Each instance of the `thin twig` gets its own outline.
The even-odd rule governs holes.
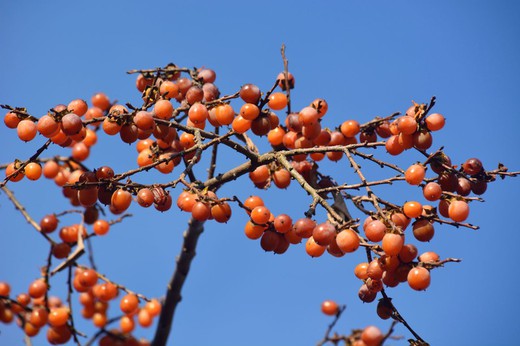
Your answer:
[[[332,330],[340,318],[342,314],[345,310],[346,309],[346,305],[342,305],[344,306],[339,307],[338,311],[335,316],[334,320],[330,323],[325,333],[324,338],[317,343],[317,346],[321,346],[323,345],[330,340],[330,334]]]
[[[20,164],[18,168],[10,174],[4,178],[4,182],[0,183],[0,187],[4,187],[11,178],[16,175],[23,170],[28,163],[37,159],[41,153],[47,149],[52,142],[49,138],[30,158]]]
[[[115,285],[117,288],[127,293],[128,294],[136,295],[138,298],[143,300],[147,302],[151,301],[151,299],[142,294],[136,292],[131,290],[126,287],[111,280],[106,276],[96,271],[98,278],[105,282]],[[75,265],[79,268],[84,269],[88,269],[90,268],[80,265]]]
[[[377,197],[369,186],[367,186],[367,181],[362,172],[361,171],[360,167],[354,159],[348,150],[343,150],[354,170],[358,175],[363,184],[365,184],[365,188],[367,192],[367,195],[373,205],[376,209],[381,218],[385,219],[392,227],[396,233],[402,234],[402,230],[398,229],[393,222],[389,216],[385,213],[384,213],[379,204]]]
[[[291,87],[289,83],[288,66],[288,59],[286,58],[285,51],[285,44],[282,44],[281,51],[282,58],[284,67],[284,81],[285,89],[287,97],[287,115],[291,114],[291,100],[290,93]]]
[[[218,141],[213,144],[212,150],[210,164],[208,170],[208,179],[210,179],[214,177],[214,175],[216,167],[218,150]],[[218,136],[219,132],[219,127],[215,127],[214,133],[215,132]]]
[[[383,298],[387,300],[392,310],[392,317],[397,321],[403,324],[414,336],[417,340],[421,342],[426,343],[415,330],[411,327],[400,313],[392,302],[392,301],[387,295],[384,289],[382,289],[381,292]]]
[[[321,205],[331,215],[335,222],[341,225],[345,223],[345,221],[329,204],[324,198],[320,196],[312,186],[305,180],[301,174],[297,172],[284,155],[281,154],[277,155],[277,160],[291,175],[314,200]]]
[[[70,330],[71,328],[73,338],[75,342],[78,346],[81,346],[75,328],[74,323],[74,319],[72,303],[73,284],[72,283],[72,267],[69,267],[68,270],[67,283],[68,287],[67,292],[67,300],[69,312]]]
[[[29,224],[30,224],[52,245],[56,244],[55,243],[48,235],[42,232],[39,223],[36,222],[28,213],[26,209],[18,200],[14,195],[14,194],[11,190],[4,186],[0,187],[6,194],[9,199],[14,205],[17,210],[19,210]]]

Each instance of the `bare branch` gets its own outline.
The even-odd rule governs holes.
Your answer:
[[[19,210],[29,224],[30,224],[52,245],[56,244],[55,243],[48,235],[42,232],[39,223],[36,222],[28,213],[26,209],[18,200],[14,195],[14,194],[11,190],[4,186],[0,187],[6,194],[9,199],[14,205],[17,210]]]
[[[165,300],[164,300],[156,331],[152,342],[152,346],[162,346],[166,345],[173,321],[175,310],[182,297],[181,294],[182,288],[189,272],[192,261],[196,254],[196,248],[199,236],[202,234],[204,223],[191,218],[188,224],[188,228],[184,233],[184,240],[182,245],[180,254],[176,260],[176,267],[168,285]]]

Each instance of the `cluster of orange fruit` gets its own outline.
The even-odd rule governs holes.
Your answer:
[[[98,135],[119,136],[124,143],[136,143],[138,172],[154,168],[164,174],[171,174],[183,161],[188,165],[200,162],[199,152],[210,148],[206,141],[220,137],[217,131],[205,131],[207,123],[217,128],[227,128],[229,136],[241,136],[249,131],[258,136],[265,136],[274,151],[285,150],[293,152],[286,155],[295,171],[310,183],[316,163],[326,158],[334,163],[345,157],[345,146],[357,144],[361,147],[381,140],[389,155],[398,155],[413,148],[424,154],[433,144],[432,132],[443,129],[446,121],[443,115],[430,112],[425,105],[413,104],[403,116],[375,119],[365,124],[348,119],[333,129],[325,128],[322,119],[328,112],[329,106],[326,100],[318,98],[297,112],[291,112],[287,89],[294,88],[295,80],[291,73],[281,73],[272,89],[264,94],[255,84],[244,84],[235,95],[220,97],[220,91],[215,84],[216,74],[212,69],[191,70],[189,77],[182,76],[181,70],[170,65],[162,71],[139,73],[135,85],[142,94],[143,106],[138,109],[130,105],[113,104],[105,93],[97,93],[91,99],[91,105],[81,99],[58,105],[38,119],[30,115],[23,109],[10,109],[4,117],[5,126],[16,130],[19,138],[27,143],[39,134],[54,144],[72,149],[69,158],[36,159],[24,162],[17,160],[6,166],[6,181],[36,180],[43,176],[54,181],[72,205],[85,207],[84,222],[92,226],[94,235],[106,235],[110,228],[110,223],[99,218],[98,202],[107,205],[113,214],[123,214],[135,200],[142,207],[154,206],[159,211],[170,210],[173,200],[168,191],[157,185],[138,185],[126,186],[108,165],[89,172],[83,164],[98,141]],[[295,221],[287,214],[273,215],[259,196],[251,196],[242,204],[249,217],[243,230],[249,239],[260,239],[260,245],[266,251],[282,254],[292,245],[306,239],[305,251],[312,257],[319,257],[327,251],[336,258],[355,251],[362,245],[371,247],[378,256],[369,263],[360,263],[355,270],[355,275],[363,281],[358,296],[365,302],[373,301],[384,285],[392,287],[406,280],[412,289],[424,291],[430,284],[430,270],[439,260],[439,256],[431,251],[418,256],[416,245],[405,243],[405,230],[411,222],[415,239],[421,242],[430,241],[434,235],[434,224],[439,214],[455,223],[465,222],[469,214],[468,194],[483,194],[491,178],[487,176],[481,162],[475,158],[469,159],[458,169],[444,153],[440,152],[423,163],[414,164],[404,171],[404,179],[408,184],[421,187],[425,200],[438,202],[438,215],[434,208],[413,200],[391,209],[370,213],[360,230],[353,224],[348,227],[328,221],[319,223],[306,216]],[[26,300],[17,303],[0,300],[0,320],[8,321],[16,309],[39,311],[38,318],[27,318],[23,326],[28,336],[35,335],[42,326],[48,323],[55,343],[70,338],[70,329],[64,328],[69,318],[66,307],[34,304],[31,309]],[[116,297],[119,289],[109,283],[97,284],[98,276],[92,269],[77,269],[74,284],[84,306],[83,317],[90,318],[97,327],[105,327],[107,302]],[[191,187],[178,195],[177,206],[198,221],[212,220],[225,223],[231,218],[232,210],[228,199],[219,199],[211,189],[200,191]],[[119,332],[129,334],[134,328],[134,315],[143,327],[149,326],[160,305],[153,300],[140,309],[138,296],[127,294],[120,303],[124,313]],[[248,176],[257,188],[268,188],[272,181],[277,188],[287,188],[294,177],[289,168],[273,163],[253,167]],[[77,224],[60,228],[60,243],[54,244],[53,255],[57,258],[66,258],[79,237],[89,237],[85,226]],[[41,232],[48,234],[57,229],[57,215],[49,214],[40,222]],[[371,328],[361,340],[367,345],[374,344],[379,337]],[[66,322],[58,325],[50,321],[54,310]],[[287,114],[283,123],[275,112],[286,109]],[[235,97],[241,100],[240,108],[230,103]],[[100,297],[107,293],[100,288],[115,291],[115,295]],[[427,169],[431,169],[435,176],[426,177]],[[50,317],[43,322],[45,313]]]

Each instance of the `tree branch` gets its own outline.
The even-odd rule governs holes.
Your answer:
[[[48,242],[52,245],[56,244],[55,243],[48,235],[42,232],[40,226],[28,213],[26,209],[17,199],[14,195],[14,194],[11,190],[4,186],[0,187],[6,194],[9,199],[13,204],[17,210],[19,210],[29,224],[31,224]]]
[[[199,236],[202,234],[204,223],[191,218],[188,224],[188,228],[184,233],[184,239],[180,253],[176,260],[176,268],[168,284],[165,298],[155,334],[151,346],[165,346],[172,326],[175,310],[178,304],[182,300],[181,291],[190,269],[191,263],[196,254],[196,248]]]

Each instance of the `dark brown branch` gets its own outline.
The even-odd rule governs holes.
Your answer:
[[[358,190],[361,188],[369,186],[384,185],[386,184],[391,185],[395,181],[405,180],[404,176],[396,176],[387,179],[379,180],[375,181],[365,182],[354,184],[347,184],[324,188],[319,189],[315,190],[319,193],[335,191],[344,190],[350,190],[348,189]]]
[[[250,154],[248,150],[242,146],[235,142],[227,138],[229,135],[220,136],[217,134],[199,129],[194,127],[185,126],[176,122],[171,122],[164,120],[159,119],[155,119],[156,123],[165,125],[170,126],[188,133],[193,134],[198,131],[203,138],[210,139],[214,139],[218,138],[221,143],[242,154],[250,158]]]
[[[463,260],[456,258],[445,258],[447,259],[431,262],[411,262],[413,263],[426,268],[430,270],[436,268],[440,267],[444,267],[444,264],[449,263],[459,263]]]
[[[282,58],[284,66],[284,81],[285,89],[287,97],[287,114],[288,116],[291,112],[291,102],[290,91],[291,89],[289,81],[288,68],[288,59],[286,58],[285,51],[285,44],[282,44],[281,51]]]
[[[392,318],[401,323],[412,333],[417,340],[423,343],[426,343],[415,330],[411,327],[400,313],[392,302],[392,301],[387,295],[384,289],[383,290],[382,288],[381,293],[384,299],[386,299],[389,303],[392,310]]]
[[[277,79],[271,88],[264,96],[264,98],[262,98],[258,106],[261,110],[269,101],[269,97],[274,91],[278,85],[278,79]]]
[[[190,269],[191,263],[196,254],[196,248],[199,237],[202,233],[204,223],[191,218],[188,224],[188,228],[184,233],[184,240],[182,245],[180,254],[176,260],[176,267],[172,277],[168,285],[165,299],[152,344],[152,346],[162,346],[166,345],[173,321],[175,310],[178,304],[182,300],[181,291]]]
[[[481,227],[467,223],[454,222],[454,221],[447,220],[436,217],[430,219],[434,221],[443,224],[447,224],[459,228],[457,227],[462,227],[469,228],[475,230],[477,230]]]
[[[31,115],[26,111],[26,108],[14,107],[7,105],[0,104],[0,108],[9,110],[11,113],[15,113],[19,119],[28,119],[33,121],[36,122],[38,121],[38,118]]]
[[[204,184],[205,187],[213,188],[218,187],[225,183],[229,181],[236,180],[236,179],[252,170],[254,166],[251,161],[248,161],[222,174],[220,174],[213,178],[207,180]],[[268,163],[274,161],[274,157],[272,156],[261,162],[262,163]]]
[[[376,117],[368,122],[360,125],[361,130],[364,130],[368,128],[373,128],[378,126],[384,122],[393,119],[401,114],[400,112],[396,112],[388,116],[383,118],[379,117]]]
[[[42,152],[46,150],[52,142],[49,138],[31,157],[22,163],[20,165],[16,170],[7,176],[6,176],[4,180],[1,184],[0,182],[0,187],[1,187],[5,186],[10,179],[14,176],[16,175],[24,169],[26,165],[32,161],[36,160]]]
[[[385,335],[384,336],[382,342],[381,340],[381,345],[383,345],[386,340],[391,337],[394,331],[394,329],[398,322],[395,320],[393,320],[389,329]],[[400,337],[396,337],[394,338],[398,338]]]
[[[119,321],[123,316],[124,315],[121,315],[108,319],[104,327],[99,329],[83,346],[92,346],[99,337],[105,334],[113,336],[115,340],[122,340],[125,339],[118,334],[115,334],[111,332],[106,329],[107,327],[115,322]]]
[[[426,108],[423,114],[422,113],[422,118],[424,118],[434,106],[436,102],[436,97],[434,96],[432,96],[429,103]]]
[[[208,179],[210,179],[214,177],[214,175],[216,167],[218,150],[218,142],[216,142],[213,146],[211,156],[210,165],[208,169]],[[215,132],[218,136],[219,132],[219,127],[215,127],[214,133]]]
[[[50,274],[52,276],[64,269],[72,265],[75,265],[77,260],[83,255],[85,251],[84,240],[82,232],[78,232],[78,234],[76,248],[69,256],[54,269],[53,270]]]
[[[346,145],[340,145],[309,148],[304,148],[289,150],[283,150],[276,152],[271,152],[263,154],[259,156],[251,152],[250,153],[253,157],[252,162],[250,161],[244,163],[236,167],[205,182],[204,186],[208,187],[219,186],[229,181],[235,180],[241,176],[251,171],[259,165],[267,164],[276,160],[280,155],[286,157],[300,154],[321,153],[325,153],[329,151],[337,152],[360,147],[375,147],[384,145],[384,142],[378,142],[376,143],[361,143]]]
[[[146,69],[135,69],[127,71],[127,74],[131,74],[142,73],[140,74],[150,75],[159,72],[173,73],[182,72],[190,73],[191,71],[195,71],[188,68],[180,68],[173,64],[168,64],[167,66],[162,68]]]
[[[277,160],[285,169],[289,171],[291,175],[313,199],[322,206],[339,225],[343,225],[347,221],[334,210],[325,199],[319,195],[313,187],[304,179],[302,175],[295,170],[287,159],[284,155],[277,155]]]
[[[91,237],[87,237],[86,236],[85,241],[87,245],[88,258],[91,268],[97,271],[97,267],[95,263],[94,258],[93,249],[91,241]]]
[[[196,164],[200,161],[200,157],[202,153],[203,150],[202,139],[199,131],[195,131],[195,142],[197,144],[193,147],[196,148],[194,156],[188,161],[185,160],[186,166],[186,168],[179,178],[180,180],[184,180],[186,175],[189,175],[190,179],[192,182],[196,180],[194,176],[193,177],[193,172],[192,170],[195,164]],[[210,146],[206,146],[207,149]]]
[[[72,282],[72,267],[69,267],[68,269],[67,286],[68,284],[67,297],[67,302],[69,310],[69,315],[70,327],[73,338],[75,343],[79,346],[81,346],[78,337],[74,324],[74,320],[72,302],[73,285]]]
[[[406,173],[405,172],[405,171],[398,166],[381,160],[375,158],[374,155],[370,154],[365,154],[355,150],[350,151],[355,155],[374,162],[375,163],[376,163],[382,168],[386,166],[402,174]]]

